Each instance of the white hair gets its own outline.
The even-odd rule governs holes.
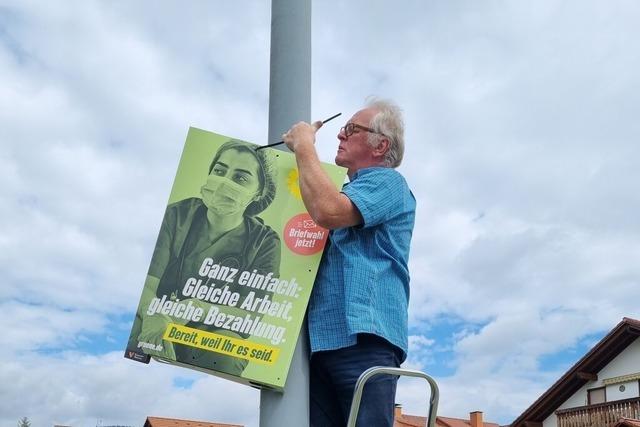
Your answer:
[[[389,148],[384,157],[384,166],[395,168],[401,164],[404,152],[404,124],[402,116],[402,110],[393,102],[389,100],[374,98],[367,98],[366,107],[377,111],[368,126],[382,135],[374,133],[369,133],[368,139],[368,143],[373,146],[377,145],[381,138],[386,137],[389,141]]]

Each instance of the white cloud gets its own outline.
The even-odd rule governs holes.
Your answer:
[[[47,305],[26,304],[15,301],[10,301],[0,304],[0,309],[5,317],[4,324],[5,328],[2,339],[4,357],[9,358],[18,356],[26,351],[37,350],[41,348],[67,348],[78,340],[81,333],[104,331],[106,319],[90,310],[79,308],[63,311]]]

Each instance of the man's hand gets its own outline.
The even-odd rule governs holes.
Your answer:
[[[323,125],[322,121],[317,121],[311,124],[304,122],[299,122],[291,127],[286,133],[282,135],[283,140],[289,149],[293,152],[295,152],[298,146],[308,144],[313,145],[315,142],[315,134]]]

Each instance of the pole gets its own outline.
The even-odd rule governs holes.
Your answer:
[[[272,0],[271,21],[270,89],[269,98],[269,120],[268,141],[279,141],[283,133],[289,129],[292,124],[302,120],[309,122],[311,113],[311,0]],[[308,389],[309,379],[307,333],[305,319],[294,353],[283,394],[265,389],[260,392],[260,427],[273,427],[292,426],[309,427],[309,406]],[[282,149],[288,150],[283,144]]]

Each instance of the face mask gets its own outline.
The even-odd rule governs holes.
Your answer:
[[[248,189],[224,177],[213,175],[208,176],[207,183],[201,187],[201,192],[203,201],[207,208],[220,215],[225,215],[242,214],[246,208],[253,200],[255,193]]]

